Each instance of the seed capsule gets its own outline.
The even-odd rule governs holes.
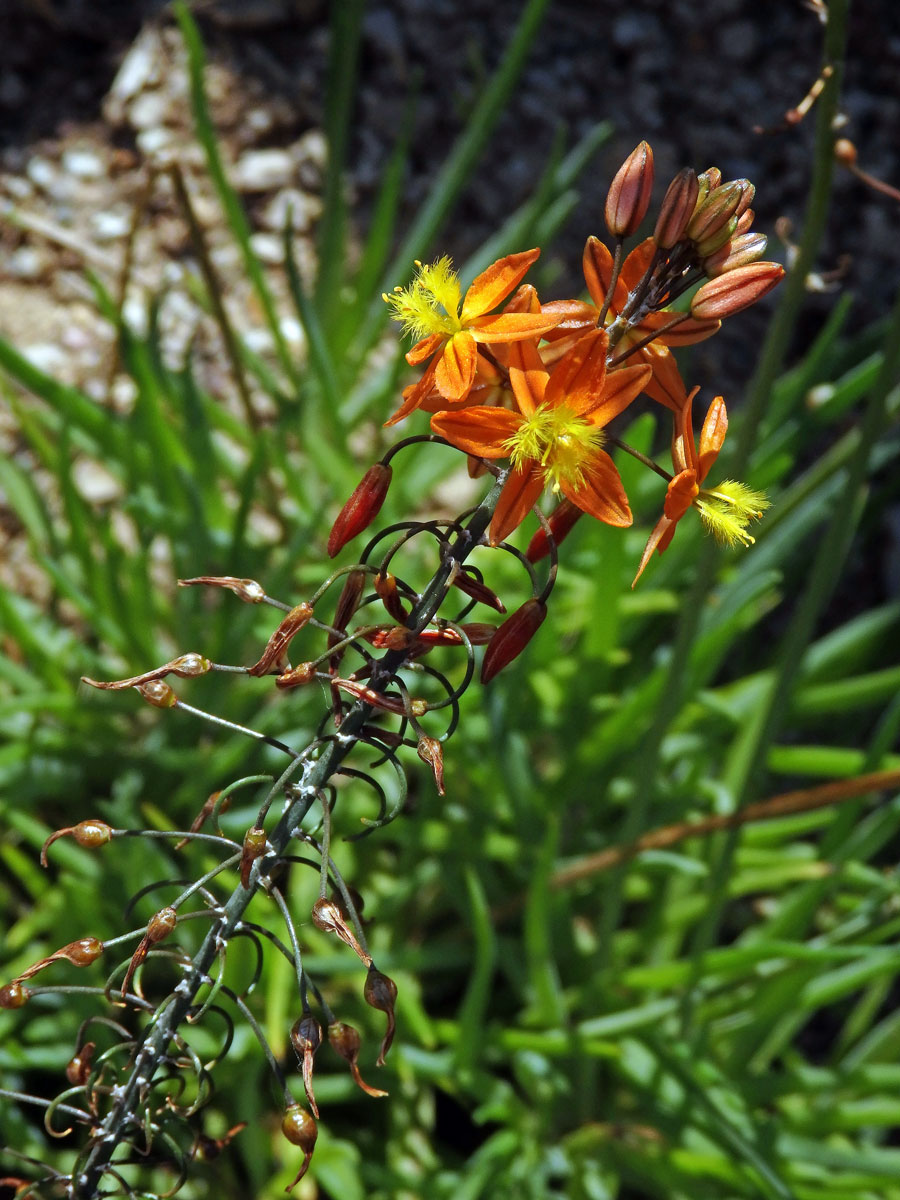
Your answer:
[[[0,1009],[10,1010],[20,1008],[27,1002],[31,995],[31,990],[23,986],[17,979],[0,988]]]
[[[385,1012],[387,1016],[387,1027],[376,1062],[376,1066],[383,1066],[395,1034],[395,1004],[397,997],[397,985],[392,979],[375,968],[373,963],[369,968],[364,989],[364,996],[366,1003],[377,1010]]]
[[[308,1169],[317,1139],[317,1126],[312,1116],[299,1104],[293,1104],[286,1110],[282,1123],[282,1133],[291,1144],[300,1147],[304,1154],[304,1158],[300,1170],[290,1185],[284,1190],[289,1194],[303,1177]]]

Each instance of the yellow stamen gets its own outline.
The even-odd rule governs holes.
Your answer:
[[[603,431],[575,414],[566,404],[554,406],[541,406],[521,423],[517,431],[506,443],[513,464],[517,469],[530,462],[540,464],[554,491],[559,492],[564,483],[578,488],[584,480],[585,461],[603,442]]]
[[[724,481],[714,490],[702,489],[694,503],[700,514],[705,526],[719,541],[729,545],[742,544],[746,546],[754,544],[755,539],[745,531],[751,520],[760,518],[770,503],[764,494],[735,481]]]
[[[416,261],[416,276],[407,288],[395,287],[393,294],[383,296],[391,310],[391,317],[402,325],[403,332],[412,336],[417,340],[436,334],[451,336],[460,330],[459,312],[461,297],[459,277],[452,267],[452,260],[446,256],[427,266]]]

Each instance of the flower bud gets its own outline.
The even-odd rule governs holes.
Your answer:
[[[249,888],[250,875],[253,864],[260,857],[265,854],[267,846],[267,836],[264,828],[253,827],[247,831],[243,839],[242,854],[240,862],[240,882],[245,889]]]
[[[505,606],[495,592],[463,568],[453,577],[453,585],[470,597],[502,613],[506,612]]]
[[[137,686],[137,690],[144,700],[155,707],[162,708],[172,707],[178,703],[176,694],[168,684],[158,679]]]
[[[328,557],[335,557],[346,544],[371,524],[380,510],[388,491],[392,476],[392,468],[379,461],[368,469],[360,482],[345,504],[334,523],[327,544]]]
[[[299,1147],[304,1152],[304,1158],[298,1173],[290,1185],[284,1190],[289,1194],[303,1177],[308,1169],[317,1139],[317,1126],[312,1116],[299,1104],[292,1104],[287,1108],[282,1123],[282,1133],[291,1144]]]
[[[703,259],[703,269],[710,278],[714,278],[736,268],[746,266],[758,260],[764,254],[767,247],[767,237],[760,233],[749,232],[740,235],[732,236],[728,243],[713,254]]]
[[[757,262],[746,266],[739,267],[708,281],[699,288],[691,301],[691,315],[699,320],[720,319],[735,314],[754,303],[776,286],[785,273],[781,264],[769,262]]]
[[[417,746],[417,753],[420,759],[432,768],[437,791],[440,796],[446,795],[443,780],[443,755],[442,744],[437,739],[424,735],[419,740]]]
[[[618,238],[628,237],[635,233],[647,213],[654,176],[652,150],[646,141],[642,141],[628,157],[616,173],[609,190],[605,206],[605,220],[611,235]]]
[[[391,978],[381,972],[372,964],[369,968],[364,989],[364,997],[367,1004],[374,1008],[387,1014],[387,1027],[376,1062],[376,1066],[383,1066],[394,1037],[396,1025],[394,1008],[397,996],[397,985]]]
[[[684,168],[675,177],[670,184],[662,202],[653,235],[654,240],[661,249],[670,250],[681,240],[694,211],[699,192],[698,177],[692,168]]]
[[[0,1009],[10,1010],[20,1008],[27,1002],[31,995],[31,990],[23,986],[17,979],[0,988]]]
[[[501,670],[516,658],[525,648],[544,620],[547,612],[546,605],[532,597],[500,625],[487,647],[482,664],[481,681],[485,685]]]
[[[695,243],[707,241],[721,230],[733,217],[743,195],[743,181],[734,181],[724,185],[708,195],[705,200],[698,204],[687,226],[686,235]]]
[[[565,497],[546,519],[556,546],[560,545],[584,513],[576,505]],[[532,538],[526,550],[526,558],[534,564],[548,555],[550,550],[549,541],[545,530],[542,525]]]

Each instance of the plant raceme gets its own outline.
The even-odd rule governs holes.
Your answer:
[[[766,239],[751,231],[753,187],[746,179],[723,183],[717,170],[679,172],[666,191],[652,234],[625,255],[624,242],[645,221],[653,184],[653,152],[642,142],[619,169],[604,208],[613,249],[589,237],[582,259],[588,298],[544,301],[524,278],[539,256],[538,248],[500,258],[463,290],[448,258],[417,267],[413,281],[385,297],[393,316],[416,341],[406,358],[424,371],[406,390],[388,426],[421,410],[430,415],[431,433],[404,438],[368,469],[332,525],[326,551],[332,559],[374,522],[389,492],[397,453],[422,442],[441,442],[467,455],[472,474],[492,473],[492,486],[478,507],[452,520],[404,520],[373,535],[355,562],[339,567],[299,604],[272,598],[256,580],[205,574],[178,582],[232,592],[234,601],[276,609],[279,622],[251,664],[221,664],[195,651],[121,680],[85,682],[101,690],[135,690],[145,702],[250,738],[283,758],[279,772],[227,782],[201,805],[192,826],[185,831],[119,829],[91,816],[52,833],[41,857],[61,837],[109,855],[123,837],[170,838],[179,852],[196,845],[220,855],[219,864],[185,885],[184,871],[153,886],[166,900],[145,924],[104,942],[90,933],[33,963],[0,990],[0,1008],[15,1009],[73,990],[66,983],[33,984],[35,975],[112,959],[97,1001],[115,1002],[120,1015],[99,1025],[95,1043],[79,1033],[62,1090],[46,1113],[84,1131],[83,1149],[64,1170],[46,1166],[46,1179],[75,1197],[134,1193],[136,1173],[164,1163],[183,1181],[209,1136],[183,1133],[208,1096],[214,1060],[228,1051],[235,1013],[258,1038],[284,1100],[281,1133],[304,1154],[293,1187],[309,1166],[318,1134],[313,1059],[325,1042],[346,1062],[355,1083],[371,1097],[387,1095],[362,1077],[360,1033],[336,1015],[304,965],[300,936],[283,894],[286,871],[313,870],[312,925],[356,956],[366,976],[361,997],[387,1019],[376,1066],[381,1066],[395,1036],[396,983],[375,966],[360,918],[361,899],[344,879],[332,850],[337,803],[347,787],[369,791],[377,807],[354,837],[366,836],[401,814],[407,789],[401,752],[409,747],[430,770],[439,795],[445,792],[443,745],[460,721],[460,698],[474,677],[476,648],[484,646],[480,678],[485,685],[520,654],[544,623],[557,570],[557,547],[583,513],[616,528],[632,524],[632,511],[608,444],[633,454],[666,482],[661,514],[638,566],[636,581],[692,507],[712,533],[726,543],[751,543],[746,526],[765,509],[765,497],[734,481],[706,484],[728,429],[725,402],[715,396],[695,442],[691,404],[672,349],[714,335],[722,320],[763,296],[784,274],[778,264],[761,261]],[[303,749],[188,705],[169,683],[215,672],[269,678],[280,691],[321,688],[326,706],[315,736]],[[299,1103],[252,1010],[253,978],[241,991],[224,982],[224,955],[235,937],[252,940],[261,956],[264,934],[296,973],[298,1015],[289,1032],[305,1103]],[[614,438],[609,426],[643,394],[672,422],[671,472]],[[519,559],[527,569],[533,593],[511,613],[468,558],[475,547],[486,544]],[[221,1054],[202,1064],[185,1034],[209,1012],[224,1020],[228,1031]],[[230,797],[240,790],[263,788],[251,825],[236,835],[221,828]],[[548,490],[557,500],[523,555],[507,541]],[[404,561],[414,540],[429,545],[437,564],[423,591],[406,580]],[[246,915],[255,900],[276,905],[288,936],[285,942]],[[505,620],[469,619],[477,605]],[[533,566],[547,557],[550,564],[543,581]],[[241,1131],[237,1125],[217,1145],[221,1148]]]

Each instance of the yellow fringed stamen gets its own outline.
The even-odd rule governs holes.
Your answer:
[[[724,481],[714,489],[702,489],[693,504],[698,510],[705,526],[720,542],[729,545],[752,545],[756,540],[745,530],[750,521],[761,517],[770,504],[763,492],[756,491],[737,481]]]
[[[447,255],[430,264],[424,265],[418,262],[416,276],[407,288],[396,287],[392,294],[383,293],[383,298],[390,308],[392,318],[400,323],[404,333],[418,340],[437,334],[451,336],[460,330],[459,311],[461,300],[460,276],[452,268],[452,261]]]
[[[585,460],[603,443],[603,431],[575,414],[564,403],[553,407],[542,406],[524,420],[516,432],[506,443],[513,465],[518,468],[529,462],[537,462],[542,466],[554,491],[559,492],[563,483],[578,488],[584,481]]]

